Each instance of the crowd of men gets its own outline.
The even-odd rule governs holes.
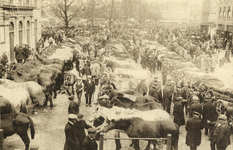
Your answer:
[[[216,34],[211,38],[205,32],[203,33],[195,29],[191,32],[187,28],[185,32],[177,28],[172,28],[158,27],[155,29],[149,30],[145,36],[140,35],[139,31],[131,29],[125,30],[99,31],[100,33],[95,33],[91,34],[92,43],[87,46],[88,56],[84,56],[80,55],[74,58],[74,64],[79,76],[75,84],[75,91],[79,102],[71,101],[68,110],[69,113],[68,122],[65,128],[66,140],[64,150],[97,150],[97,145],[95,141],[95,136],[97,129],[89,125],[82,119],[83,115],[77,110],[82,100],[82,94],[84,91],[86,102],[85,100],[86,107],[91,107],[96,89],[100,84],[100,90],[103,85],[114,86],[110,75],[112,71],[111,67],[106,66],[106,62],[103,57],[110,55],[107,49],[102,53],[97,53],[101,48],[105,48],[106,42],[110,39],[133,39],[133,46],[129,46],[128,42],[123,42],[123,44],[130,54],[132,59],[136,62],[141,64],[143,68],[147,68],[148,64],[144,64],[143,57],[148,57],[152,55],[148,50],[147,46],[142,43],[142,39],[146,37],[157,41],[166,47],[171,51],[175,51],[187,60],[195,63],[200,55],[205,55],[208,65],[203,69],[208,72],[209,70],[213,72],[216,65],[214,58],[214,54],[219,54],[220,50],[225,50],[224,62],[230,62],[230,56],[232,48],[231,40],[224,39]],[[225,150],[230,143],[230,136],[232,132],[232,122],[229,122],[227,117],[222,114],[220,116],[216,110],[216,104],[217,100],[211,88],[208,89],[204,84],[199,84],[188,81],[180,74],[170,73],[169,63],[161,58],[155,57],[151,57],[154,63],[149,63],[151,73],[161,70],[162,78],[162,83],[158,76],[154,76],[154,80],[147,85],[143,79],[134,90],[138,92],[142,95],[150,95],[159,101],[167,112],[174,116],[174,121],[179,127],[184,125],[187,132],[186,139],[186,143],[191,150],[195,150],[201,143],[201,130],[205,128],[205,135],[209,136],[211,150],[215,150],[215,144],[218,150]],[[20,63],[26,62],[32,51],[27,44],[22,47],[17,45],[14,49],[17,62]],[[52,37],[57,45],[61,43],[63,34],[54,34],[57,32],[51,32],[48,37],[46,33],[39,42],[37,48],[38,53],[44,46],[44,41]],[[6,57],[2,56],[1,60],[2,64],[7,64]],[[88,129],[88,136],[85,135],[84,129]],[[107,35],[103,38],[100,36],[103,32]],[[167,79],[168,74],[171,78]],[[93,44],[99,41],[99,44]]]
[[[159,80],[159,76],[154,76],[154,79],[148,86],[144,79],[138,84],[135,90],[143,95],[149,95],[155,97],[162,105],[166,111],[174,116],[174,121],[179,127],[184,125],[187,132],[186,143],[190,148],[191,150],[195,150],[201,143],[201,130],[205,128],[205,135],[209,137],[211,150],[215,150],[215,144],[218,150],[224,150],[230,143],[230,136],[232,132],[232,123],[227,121],[229,118],[222,114],[220,116],[216,109],[217,100],[214,95],[212,87],[208,89],[204,84],[196,84],[182,79],[182,75],[178,78],[170,72],[166,61],[161,60],[159,65],[154,66],[154,72],[161,70],[162,76],[162,84]],[[214,42],[219,40],[214,36],[215,41],[206,39],[201,39],[193,38],[192,35],[184,34],[180,34],[177,30],[164,32],[168,29],[163,29],[159,30],[157,29],[155,34],[157,34],[157,40],[166,46],[172,51],[174,51],[174,45],[178,44],[183,47],[186,47],[181,43],[189,43],[191,46],[187,49],[191,59],[187,59],[193,63],[198,56],[198,50],[207,55],[211,58],[213,54],[218,53],[220,49],[227,52],[230,49],[229,44],[219,46],[213,45]],[[100,74],[101,82],[103,85],[106,81],[110,86],[111,82],[111,79],[108,73],[110,69],[105,70],[102,75],[100,70],[105,64],[97,62],[98,65],[97,69]],[[87,75],[91,81],[88,83],[95,82],[95,75],[91,77],[92,73],[92,62],[91,65],[84,64],[84,69],[80,69],[82,73]],[[131,56],[137,63],[139,55],[142,55],[141,49],[146,49],[146,45],[141,45],[136,47]],[[167,78],[168,73],[173,78],[167,79]],[[225,56],[226,60],[230,57],[225,55]],[[118,37],[117,36],[110,36],[113,38]],[[88,105],[88,101],[86,101],[87,107]],[[85,81],[83,87],[85,88]]]

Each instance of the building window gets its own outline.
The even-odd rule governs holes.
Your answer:
[[[228,14],[227,15],[228,19],[231,19],[232,17],[232,7],[230,5],[228,8]]]
[[[220,7],[219,10],[219,18],[222,18],[222,7]]]
[[[0,41],[1,45],[3,43],[5,43],[5,26],[0,26]]]
[[[223,17],[226,18],[227,16],[227,8],[225,6],[223,12]]]

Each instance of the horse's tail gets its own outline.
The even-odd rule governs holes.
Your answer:
[[[31,139],[34,139],[35,133],[34,122],[33,121],[29,116],[28,118],[30,121],[30,125],[31,135]]]

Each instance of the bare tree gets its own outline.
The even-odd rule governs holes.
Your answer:
[[[64,22],[64,24],[67,30],[69,27],[69,23],[76,15],[77,17],[78,12],[82,9],[83,5],[83,0],[55,0],[55,4],[50,5],[50,6],[57,17],[63,22]]]

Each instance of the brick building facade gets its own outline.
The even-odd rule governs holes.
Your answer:
[[[8,55],[9,61],[14,62],[15,60],[14,46],[18,45],[29,44],[29,46],[35,49],[36,42],[40,39],[41,33],[41,12],[40,1],[42,0],[0,0],[0,57],[4,51]]]

